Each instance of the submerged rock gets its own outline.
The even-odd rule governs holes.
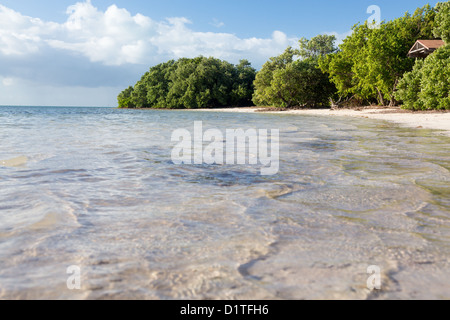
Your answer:
[[[7,167],[16,167],[25,165],[28,161],[28,158],[24,156],[20,156],[15,158],[6,160],[0,160],[0,166]]]

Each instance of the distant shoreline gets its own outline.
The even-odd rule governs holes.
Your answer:
[[[441,130],[436,134],[450,136],[450,112],[446,111],[418,111],[414,112],[393,107],[365,107],[349,109],[305,109],[278,111],[273,109],[269,109],[262,107],[240,107],[238,108],[199,109],[188,109],[192,111],[213,112],[226,112],[255,113],[260,112],[264,113],[281,114],[307,115],[326,116],[341,116],[363,118],[389,121],[407,127],[421,129]]]

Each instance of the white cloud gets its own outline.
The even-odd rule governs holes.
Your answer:
[[[192,27],[193,22],[183,17],[172,17],[161,21],[157,21],[141,14],[133,15],[125,9],[112,5],[104,11],[99,10],[88,0],[68,6],[66,22],[61,23],[51,22],[24,15],[0,4],[0,72],[3,88],[0,94],[0,104],[12,103],[4,97],[15,97],[20,104],[35,101],[29,104],[60,104],[64,97],[68,100],[67,104],[86,104],[84,97],[93,97],[94,89],[99,88],[98,95],[107,105],[115,100],[117,88],[128,86],[138,79],[150,66],[169,60],[183,57],[212,56],[235,63],[242,59],[248,59],[258,69],[271,57],[280,54],[289,46],[296,46],[298,39],[289,37],[281,31],[275,31],[268,38],[241,38],[234,34],[215,32],[195,32]],[[213,20],[217,28],[223,26],[222,22]],[[57,88],[58,95],[52,94],[51,88]],[[105,93],[115,92],[113,97],[107,97]]]
[[[42,42],[42,38],[55,32],[58,27],[57,23],[44,22],[39,19],[24,16],[0,4],[0,53],[4,55],[24,55],[37,52]]]
[[[61,24],[50,22],[44,22],[39,19],[25,16],[4,6],[0,6],[0,52],[6,55],[22,55],[36,53],[42,51],[45,47],[78,54],[88,58],[92,62],[98,62],[105,65],[144,64],[150,65],[173,58],[190,57],[201,55],[227,59],[237,62],[241,58],[246,58],[258,65],[263,63],[268,59],[270,54],[274,55],[281,52],[289,45],[295,44],[296,39],[289,39],[282,31],[274,31],[272,38],[251,38],[243,39],[229,33],[195,32],[189,26],[192,22],[182,17],[169,18],[164,21],[155,21],[148,17],[138,14],[133,16],[125,9],[112,5],[103,12],[96,8],[90,1],[76,3],[67,9],[68,20]],[[216,20],[216,26],[223,26],[220,22]]]

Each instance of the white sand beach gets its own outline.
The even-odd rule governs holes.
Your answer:
[[[396,108],[363,108],[359,109],[340,109],[336,110],[326,109],[310,109],[300,110],[278,111],[265,111],[271,113],[296,114],[301,115],[335,116],[341,116],[354,117],[383,120],[393,122],[403,126],[414,128],[440,130],[439,134],[450,136],[450,112],[409,112]],[[201,109],[197,111],[225,112],[245,112],[247,113],[258,112],[265,109],[264,108],[254,107],[250,107],[246,108],[234,108],[212,109]]]

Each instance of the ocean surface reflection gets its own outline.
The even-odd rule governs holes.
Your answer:
[[[174,111],[119,110],[107,108],[0,107],[0,191],[0,299],[271,299],[437,299],[450,298],[450,138],[434,135],[432,131],[400,128],[383,122],[363,119],[284,115]],[[280,172],[273,176],[262,176],[257,165],[173,165],[171,134],[177,128],[192,130],[195,121],[203,121],[204,128],[231,129],[280,129]],[[380,266],[382,273],[382,290],[374,292],[367,290],[367,268],[370,264]],[[73,264],[81,268],[81,290],[67,289],[67,268]]]

